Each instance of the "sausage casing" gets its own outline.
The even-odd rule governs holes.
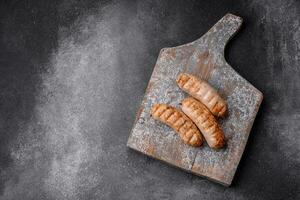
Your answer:
[[[215,118],[211,113],[202,103],[191,97],[188,97],[183,100],[181,104],[182,111],[193,121],[200,130],[208,144],[211,148],[222,148],[225,144],[225,138],[223,132],[219,126]]]
[[[192,75],[185,73],[181,73],[177,78],[176,82],[180,88],[192,96],[200,101],[210,110],[212,114],[218,117],[224,117],[226,113],[227,109],[226,103],[225,102],[219,95],[216,90],[205,81],[198,78]]]
[[[181,111],[169,105],[163,104],[156,104],[152,106],[151,110],[151,114],[153,118],[162,122],[166,124],[175,130],[186,144],[196,147],[201,145],[202,144],[204,139],[196,125]]]

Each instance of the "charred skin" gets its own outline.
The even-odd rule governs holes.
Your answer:
[[[225,102],[219,95],[216,90],[212,87],[206,82],[195,77],[195,76],[185,73],[181,73],[177,78],[176,82],[180,88],[195,98],[200,101],[210,110],[212,114],[218,117],[223,117],[225,116],[227,111],[227,107]]]
[[[185,143],[192,146],[197,147],[202,145],[204,139],[200,132],[194,123],[182,112],[174,107],[164,104],[156,104],[152,106],[151,111],[151,116],[155,119],[160,121],[166,124],[175,130],[180,136]]]
[[[193,121],[200,130],[202,133],[209,146],[216,149],[222,148],[225,144],[225,137],[215,118],[211,113],[202,103],[191,97],[188,97],[183,100],[181,104],[182,111]]]

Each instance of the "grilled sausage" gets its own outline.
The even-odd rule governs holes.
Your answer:
[[[227,109],[226,103],[225,102],[219,95],[216,90],[203,80],[201,80],[192,75],[185,73],[181,73],[177,78],[176,82],[180,88],[192,96],[200,101],[210,110],[212,114],[218,117],[224,117],[226,113]]]
[[[224,135],[215,118],[211,113],[202,103],[191,97],[188,97],[183,100],[181,104],[182,111],[193,121],[200,130],[208,144],[211,148],[217,148],[215,149],[222,148],[225,144],[225,139]]]
[[[175,130],[186,144],[196,147],[201,145],[202,144],[204,139],[200,132],[194,123],[182,112],[174,107],[164,104],[156,104],[152,106],[151,110],[151,114],[153,118],[162,122],[166,124]]]

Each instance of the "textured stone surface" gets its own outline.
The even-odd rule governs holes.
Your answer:
[[[216,181],[222,184],[229,186],[231,183],[248,139],[249,134],[263,97],[260,91],[259,91],[234,71],[224,59],[224,49],[229,40],[239,29],[243,21],[240,17],[230,14],[228,14],[221,19],[203,36],[199,39],[191,43],[177,47],[162,49],[153,72],[143,101],[139,112],[138,112],[134,126],[128,140],[128,146],[147,155],[169,163],[172,165]],[[150,117],[151,106],[157,103],[166,103],[175,106],[180,103],[186,94],[180,90],[175,81],[177,76],[183,72],[189,72],[209,82],[218,92],[227,103],[229,113],[227,117],[220,122],[226,138],[227,138],[227,146],[221,150],[217,151],[210,148],[206,145],[200,148],[195,148],[184,144],[178,135],[168,127]]]
[[[0,183],[0,200],[29,200],[126,199],[130,200],[139,199],[202,199],[213,200],[236,199],[240,200],[259,199],[273,200],[288,199],[299,199],[299,174],[300,84],[299,79],[300,53],[299,49],[300,33],[299,26],[300,2],[296,0],[279,1],[275,0],[257,0],[247,1],[225,0],[195,1],[157,0],[145,1],[43,0],[20,1],[14,0],[1,0],[0,5]],[[228,12],[241,16],[244,20],[241,32],[229,43],[225,52],[226,59],[231,66],[264,94],[264,100],[255,121],[244,153],[231,187],[227,188],[185,172],[143,155],[126,147],[126,143],[137,112],[161,48],[185,44],[199,38],[215,23]]]

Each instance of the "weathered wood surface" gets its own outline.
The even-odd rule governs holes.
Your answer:
[[[242,155],[254,120],[263,97],[261,92],[254,87],[237,73],[232,68],[225,60],[224,55],[224,49],[226,44],[230,39],[239,29],[243,20],[239,17],[231,14],[227,14],[212,27],[206,34],[196,41],[178,47],[166,48],[161,50],[142,103],[138,113],[131,133],[128,140],[128,146],[147,155],[168,163],[200,176],[203,176],[227,186],[231,184],[233,178],[237,167]],[[172,129],[150,117],[150,108],[155,103],[166,103],[178,107],[179,102],[187,95],[177,87],[175,80],[177,75],[182,72],[189,72],[208,81],[213,86],[217,89],[220,94],[226,101],[228,105],[229,115],[224,119],[219,121],[226,137],[228,139],[226,148],[218,151],[209,148],[206,142],[201,148],[194,148],[183,143],[178,135]]]

